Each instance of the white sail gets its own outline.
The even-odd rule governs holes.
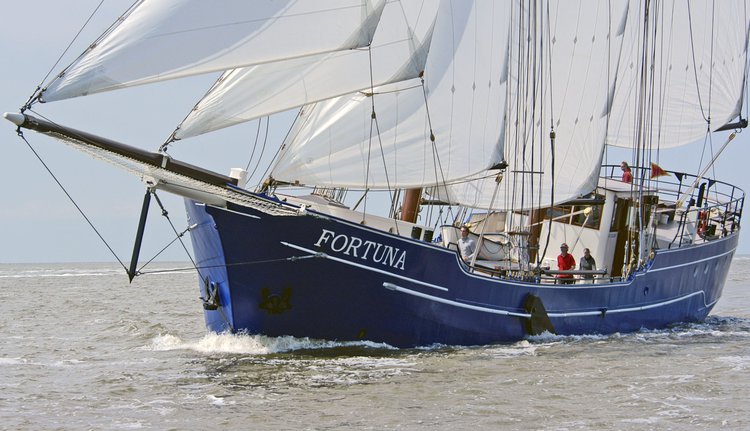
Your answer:
[[[370,49],[347,50],[305,57],[233,70],[226,72],[183,121],[174,134],[175,139],[182,139],[222,128],[292,108],[384,84],[417,77],[423,71],[437,10],[438,0],[428,0],[420,2],[392,1],[385,6]]]
[[[744,0],[700,1],[673,0],[651,3],[648,22],[647,39],[644,43],[644,9],[642,5],[632,7],[625,37],[624,67],[620,71],[613,101],[608,144],[631,148],[637,143],[655,148],[666,148],[690,143],[704,137],[708,129],[714,130],[733,120],[740,114],[747,57],[748,11]],[[650,130],[646,134],[647,138],[639,138],[639,130]],[[645,80],[641,80],[645,60],[647,73]],[[646,122],[639,126],[639,118],[647,118]],[[645,113],[641,106],[649,106]],[[646,92],[641,86],[643,81]]]
[[[385,5],[385,0],[254,0],[226,0],[219,3],[200,0],[144,0],[132,8],[123,21],[102,37],[57,78],[49,84],[43,94],[43,100],[52,101],[152,82],[317,54],[366,46],[370,43]]]
[[[747,61],[748,17],[744,0],[722,2],[673,0],[647,4],[625,0],[599,1],[499,2],[487,0],[406,2],[378,0],[260,0],[252,3],[230,0],[220,8],[197,0],[147,0],[135,5],[124,19],[48,86],[42,96],[47,101],[214,70],[228,70],[174,135],[183,138],[301,105],[305,106],[271,173],[276,180],[320,186],[379,188],[442,187],[439,198],[469,206],[524,209],[568,200],[590,192],[596,187],[604,145],[670,147],[701,138],[710,124],[714,130],[738,115]],[[509,166],[499,188],[486,170],[504,159]],[[424,69],[424,82],[416,76]]]
[[[609,89],[614,85],[622,38],[620,29],[627,18],[628,1],[604,2],[589,0],[579,2],[553,1],[536,8],[513,8],[513,40],[511,44],[510,61],[514,66],[510,68],[507,132],[505,136],[504,157],[508,166],[499,188],[495,180],[496,172],[480,172],[472,180],[447,186],[448,195],[435,197],[472,207],[521,210],[561,202],[589,193],[596,187],[607,130],[607,106]],[[554,130],[554,158],[550,134]]]
[[[418,79],[376,90],[374,97],[359,93],[344,96],[305,108],[272,173],[276,180],[332,186],[367,187],[419,187],[465,177],[484,169],[500,159],[505,107],[508,47],[509,3],[485,0],[473,2],[441,2],[424,74],[425,84],[424,90]],[[435,144],[430,143],[430,127],[435,135]],[[372,121],[373,103],[377,121]]]

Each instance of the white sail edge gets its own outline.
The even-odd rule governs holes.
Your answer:
[[[454,3],[441,2],[424,73],[425,85],[386,93],[377,92],[373,98],[365,94],[351,94],[304,108],[272,172],[273,178],[308,184],[370,188],[408,187],[439,183],[465,177],[486,168],[497,158],[499,134],[503,126],[502,111],[506,89],[502,77],[508,33],[508,4],[486,1]],[[472,142],[479,145],[472,149],[468,141],[450,147],[450,133],[463,138],[470,134],[471,129],[475,135]],[[362,126],[371,124],[373,102],[377,117],[373,136],[362,132]],[[435,146],[430,142],[431,127],[437,139]],[[451,67],[454,63],[458,65],[468,64],[470,67]],[[496,26],[490,35],[483,31]],[[425,96],[430,113],[428,117],[425,105]]]
[[[732,0],[717,2],[705,0],[687,2],[675,1],[658,3],[649,14],[649,24],[661,36],[650,42],[653,55],[648,58],[649,87],[653,89],[653,111],[648,115],[655,120],[651,136],[655,136],[653,145],[663,149],[689,144],[703,138],[708,130],[715,131],[735,119],[741,112],[747,59],[748,18],[745,0]],[[631,148],[638,139],[638,132],[633,126],[638,115],[642,115],[637,108],[639,74],[644,60],[639,52],[644,22],[642,8],[632,8],[624,42],[630,49],[624,53],[623,63],[630,66],[622,68],[618,77],[618,85],[613,97],[610,129],[607,136],[608,145]]]
[[[174,134],[175,139],[183,139],[256,119],[268,115],[339,96],[417,77],[423,70],[429,48],[437,10],[438,0],[430,0],[418,4],[414,3],[389,2],[384,9],[370,48],[333,52],[228,71],[224,73],[178,127]]]
[[[161,81],[342,50],[359,48],[370,43],[385,5],[386,0],[319,0],[315,2],[292,0],[279,1],[263,0],[250,2],[243,0],[227,0],[218,8],[215,3],[199,0],[160,0],[138,5],[122,22],[101,38],[50,83],[42,93],[42,100],[48,102]]]
[[[275,179],[306,184],[375,188],[447,186],[446,201],[477,207],[519,207],[541,201],[550,202],[551,184],[555,182],[555,200],[566,200],[592,190],[596,184],[607,125],[605,116],[609,83],[615,78],[604,72],[613,68],[619,57],[606,55],[608,48],[618,52],[622,37],[618,37],[609,47],[608,34],[616,34],[627,8],[627,1],[615,2],[611,12],[605,2],[581,2],[581,7],[569,8],[569,3],[553,2],[551,6],[556,17],[549,40],[556,38],[550,67],[541,81],[522,84],[516,70],[508,70],[508,64],[526,54],[516,52],[522,29],[510,27],[511,22],[521,22],[517,15],[530,13],[509,5],[478,1],[443,13],[437,25],[425,75],[429,118],[424,108],[424,95],[420,87],[387,94],[376,94],[374,102],[381,135],[374,140],[362,137],[361,126],[369,122],[371,101],[363,95],[352,95],[317,104],[305,109],[272,174]],[[523,171],[542,171],[542,177],[526,178],[526,184],[536,183],[539,195],[523,204],[511,201],[511,196],[520,189]],[[486,169],[502,159],[509,161],[510,167],[495,202],[489,202],[494,190],[494,176]],[[548,140],[549,125],[539,126],[540,119],[555,119],[557,138],[556,173],[553,180]],[[518,104],[525,106],[537,105],[542,111],[524,127],[511,126],[527,120],[514,117]],[[549,91],[526,91],[522,86],[539,85],[544,81],[558,91],[551,106]],[[531,155],[533,145],[538,165],[522,165],[524,150]],[[528,140],[532,135],[535,141],[524,149],[516,149],[513,143]],[[436,139],[434,149],[430,143],[429,120]],[[484,31],[492,27],[493,40]],[[528,99],[527,94],[537,94],[537,99]]]

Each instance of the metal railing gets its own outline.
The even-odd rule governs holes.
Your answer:
[[[743,190],[728,183],[704,177],[697,182],[698,177],[692,174],[671,171],[669,177],[650,178],[650,168],[630,167],[633,177],[632,188],[635,198],[642,186],[645,195],[658,195],[659,202],[655,216],[665,214],[678,223],[677,232],[667,248],[673,248],[692,243],[696,236],[704,240],[709,240],[726,236],[733,233],[739,228],[745,195]],[[620,181],[621,177],[620,165],[603,165],[601,170],[603,178]]]

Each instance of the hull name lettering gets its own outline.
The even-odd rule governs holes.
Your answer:
[[[406,251],[387,245],[368,240],[365,241],[360,238],[343,234],[337,234],[332,230],[322,229],[321,235],[314,245],[319,248],[326,246],[332,251],[338,253],[370,261],[401,270],[405,270]]]

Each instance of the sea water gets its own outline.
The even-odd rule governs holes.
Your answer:
[[[392,429],[413,430],[504,429],[612,429],[637,430],[750,429],[750,257],[736,257],[722,299],[705,323],[683,324],[667,330],[598,336],[563,337],[544,336],[511,344],[476,347],[433,346],[419,349],[396,349],[376,343],[339,343],[302,339],[206,333],[195,271],[183,270],[140,276],[130,285],[123,269],[113,264],[0,265],[0,430],[154,429],[194,430],[217,429],[267,430]],[[161,263],[157,271],[182,266]]]

